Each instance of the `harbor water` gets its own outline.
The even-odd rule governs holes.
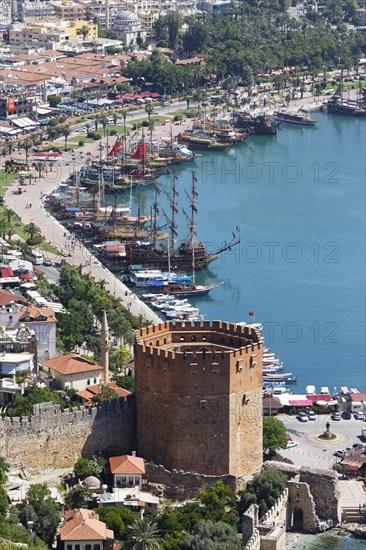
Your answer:
[[[365,183],[366,120],[318,113],[319,123],[313,127],[282,124],[276,136],[252,136],[245,142],[219,152],[203,151],[194,161],[177,167],[179,202],[188,211],[192,169],[198,180],[197,238],[205,243],[208,249],[215,250],[231,238],[237,224],[241,230],[241,243],[219,257],[200,277],[207,281],[224,283],[211,291],[208,297],[193,300],[206,319],[220,319],[233,322],[254,320],[248,313],[255,312],[255,321],[262,324],[265,342],[285,364],[284,372],[292,371],[298,378],[296,391],[303,391],[307,385],[328,386],[330,391],[339,386],[357,387],[361,392],[365,387]],[[141,205],[147,215],[154,198],[153,185],[134,190],[134,196],[139,195]],[[179,234],[182,239],[188,235],[185,215],[179,212]],[[157,182],[169,193],[171,176],[162,176]],[[169,206],[165,193],[160,193],[161,211],[169,212]]]

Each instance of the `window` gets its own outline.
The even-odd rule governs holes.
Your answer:
[[[129,485],[129,486],[133,486],[134,482],[134,478],[131,476],[130,476],[128,481]]]
[[[68,550],[72,550],[72,544],[67,544],[66,549]]]
[[[94,544],[94,550],[100,550],[100,544]]]
[[[80,550],[80,544],[75,544],[75,550]]]
[[[87,385],[90,385],[90,379],[87,380]]]
[[[135,486],[140,485],[140,478],[139,477],[135,477]]]
[[[92,545],[90,544],[86,544],[85,546],[85,550],[92,550]]]
[[[98,383],[97,382],[97,378],[94,378],[94,384]]]

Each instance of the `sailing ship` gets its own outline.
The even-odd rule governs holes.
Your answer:
[[[283,122],[293,124],[311,126],[315,125],[318,121],[318,119],[309,116],[309,114],[303,111],[293,111],[286,109],[282,109],[274,112],[274,114],[278,122]]]
[[[176,215],[178,211],[177,199],[178,195],[177,186],[177,177],[173,174],[172,183],[172,195],[170,199],[171,214],[169,218],[165,215],[169,222],[169,229],[173,244],[172,249],[158,246],[160,242],[157,225],[157,220],[159,212],[158,201],[159,189],[155,185],[155,199],[153,204],[151,217],[152,222],[150,239],[130,241],[125,243],[125,255],[122,260],[121,255],[114,259],[110,257],[107,266],[111,271],[120,270],[134,264],[139,264],[145,267],[152,267],[165,271],[171,269],[175,271],[191,271],[193,267],[198,270],[206,267],[222,253],[240,243],[240,231],[237,226],[230,242],[225,242],[216,252],[208,252],[203,243],[196,240],[195,223],[195,216],[197,212],[197,199],[198,195],[196,187],[197,180],[193,171],[190,203],[191,211],[190,217],[185,213],[189,228],[189,239],[176,247],[175,242],[177,235]]]
[[[331,99],[324,105],[329,113],[347,116],[366,116],[366,110],[360,101],[356,100],[344,99],[343,86],[343,69],[341,72],[340,83],[336,91]]]

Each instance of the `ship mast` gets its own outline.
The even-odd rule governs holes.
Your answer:
[[[152,217],[152,236],[154,248],[155,248],[156,243],[157,239],[157,216],[159,215],[158,200],[158,196],[160,193],[160,191],[158,187],[156,182],[154,182],[155,192],[155,196],[154,201],[152,207],[153,214]]]
[[[197,213],[197,200],[198,194],[196,188],[197,179],[194,172],[192,170],[192,176],[191,197],[187,194],[190,200],[190,207],[191,213],[190,217],[183,208],[183,212],[187,220],[188,225],[189,229],[189,238],[190,248],[192,252],[192,281],[195,285],[195,258],[196,236],[196,225],[195,216]]]

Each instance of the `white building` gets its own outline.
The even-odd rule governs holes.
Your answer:
[[[101,383],[101,379],[102,367],[85,358],[75,354],[69,354],[60,357],[40,362],[41,370],[51,375],[54,379],[59,387],[63,389],[75,389],[78,391],[84,390],[88,386]]]
[[[145,467],[143,458],[137,457],[135,451],[130,455],[125,455],[110,457],[109,460],[110,471],[113,476],[113,487],[135,487],[142,488],[142,477],[145,473]]]
[[[121,11],[115,19],[112,25],[112,29],[120,35],[124,43],[124,45],[128,47],[136,44],[139,36],[144,39],[146,35],[146,32],[142,30],[141,22],[137,14],[133,12],[127,11]]]

